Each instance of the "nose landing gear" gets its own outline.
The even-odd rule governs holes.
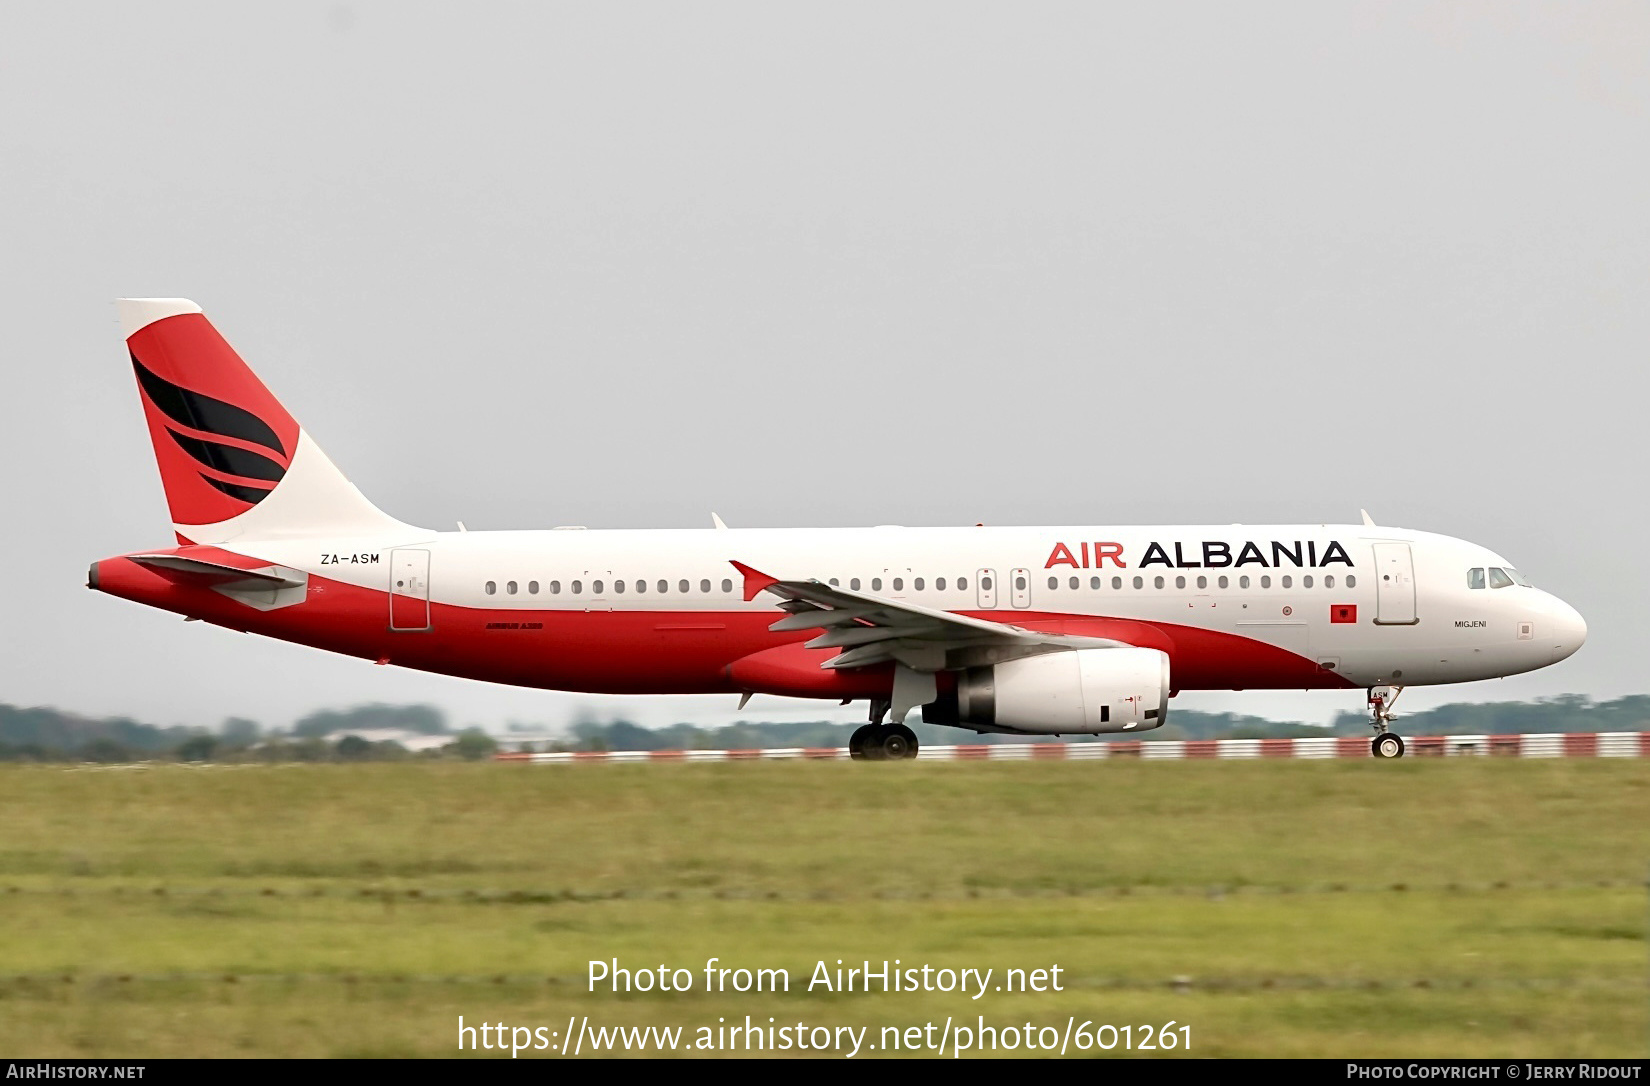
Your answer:
[[[1402,757],[1404,753],[1404,744],[1402,738],[1396,734],[1388,733],[1374,737],[1371,746],[1373,756],[1379,758],[1395,758]]]
[[[1385,759],[1394,759],[1402,757],[1405,749],[1403,739],[1388,729],[1393,718],[1391,708],[1402,691],[1402,687],[1377,686],[1368,689],[1368,704],[1372,712],[1371,727],[1377,732],[1371,743],[1372,756]]]
[[[871,722],[858,728],[852,735],[849,742],[850,757],[855,760],[902,760],[917,758],[919,743],[914,732],[902,723],[881,724],[881,719],[890,709],[890,701],[875,699],[871,702]]]

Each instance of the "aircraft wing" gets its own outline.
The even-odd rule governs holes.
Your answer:
[[[805,644],[810,648],[840,647],[844,650],[821,665],[827,668],[853,668],[892,662],[918,672],[933,672],[1003,660],[1058,649],[1122,647],[1124,643],[1108,639],[1027,630],[1014,625],[966,616],[832,586],[816,580],[780,580],[735,560],[731,563],[745,577],[745,600],[765,591],[780,598],[779,607],[789,613],[769,627],[777,632],[819,629],[823,632]]]

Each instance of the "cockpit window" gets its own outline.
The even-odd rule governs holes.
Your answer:
[[[1485,571],[1483,567],[1469,569],[1468,575],[1468,588],[1476,590],[1486,588]]]
[[[1515,582],[1501,567],[1489,567],[1488,571],[1490,588],[1497,589],[1512,586]]]
[[[1506,572],[1518,585],[1526,587],[1533,587],[1528,580],[1515,569],[1508,567]]]

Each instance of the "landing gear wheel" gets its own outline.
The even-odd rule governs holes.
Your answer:
[[[870,760],[872,756],[870,748],[876,737],[878,726],[873,724],[867,724],[861,726],[852,733],[848,744],[851,760]]]
[[[879,749],[880,753],[880,760],[899,760],[916,758],[919,746],[915,733],[902,724],[885,725],[881,730]]]
[[[1392,733],[1384,733],[1373,738],[1371,745],[1372,755],[1377,758],[1388,759],[1394,759],[1402,757],[1404,753],[1404,743],[1401,737]]]

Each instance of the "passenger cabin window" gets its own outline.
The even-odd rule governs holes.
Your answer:
[[[560,594],[561,588],[561,582],[554,580],[549,583],[549,592],[552,594]]]
[[[935,589],[939,591],[944,591],[946,587],[946,578],[940,577],[935,579]]]
[[[1481,567],[1469,569],[1468,576],[1468,586],[1470,590],[1480,590],[1486,587],[1485,569]]]
[[[669,590],[668,581],[662,579],[657,582],[657,590],[660,595],[668,594]]]
[[[711,590],[711,582],[707,579],[702,579],[700,583],[700,591],[703,593],[709,593]]]
[[[616,580],[614,583],[614,589],[615,593],[620,594],[624,593],[626,589],[626,583],[622,580]],[[600,593],[600,582],[597,582],[596,591]]]
[[[1028,582],[1025,576],[1016,576],[1014,585],[1015,591],[1025,591],[1028,587]]]
[[[1175,580],[1175,587],[1178,589],[1184,589],[1186,586],[1186,580],[1184,576],[1177,576]]]
[[[1080,579],[1074,576],[1069,579],[1069,587],[1073,590],[1080,588]]]
[[[1345,578],[1345,583],[1346,587],[1351,588],[1356,587],[1356,579],[1354,575],[1348,574]]]
[[[1292,577],[1289,575],[1283,575],[1280,580],[1281,588],[1288,589],[1292,587]]]
[[[1269,575],[1262,575],[1260,579],[1260,587],[1263,589],[1269,589],[1271,586],[1271,579]]]
[[[507,594],[516,594],[518,590],[518,584],[514,580],[507,582],[506,588]]]
[[[917,591],[922,591],[924,588],[924,578],[919,577],[915,578],[913,587]]]
[[[1324,586],[1327,588],[1333,588],[1335,585],[1335,579],[1333,575],[1325,575],[1324,580]]]
[[[1239,578],[1238,585],[1240,589],[1248,589],[1251,583],[1249,575],[1241,575]]]
[[[1123,579],[1119,576],[1113,576],[1111,586],[1115,590],[1120,590],[1123,586]]]
[[[1132,580],[1133,589],[1142,589],[1144,586],[1144,582],[1142,576],[1135,576]]]
[[[1049,589],[1054,590],[1058,588],[1058,578],[1051,576],[1047,581]]]
[[[989,592],[993,589],[993,578],[989,577],[982,577],[980,581],[980,586],[981,590]],[[960,587],[967,587],[961,584],[962,579],[958,579]]]
[[[489,595],[495,594],[497,590],[496,582],[492,581],[485,582],[484,591]]]
[[[903,591],[903,578],[894,578],[892,582],[892,589],[895,591]]]
[[[1158,589],[1163,589],[1165,586],[1165,579],[1161,576],[1156,576],[1154,579],[1154,586]]]
[[[1090,578],[1090,586],[1091,590],[1098,590],[1102,588],[1102,578],[1095,576]]]
[[[529,594],[538,594],[540,589],[539,582],[535,580],[528,582],[528,590]]]
[[[601,580],[596,580],[592,582],[592,590],[593,594],[599,596],[603,594],[604,586],[604,582]]]
[[[1196,587],[1199,589],[1203,589],[1207,588],[1207,576],[1199,575],[1196,580]]]
[[[578,580],[573,580],[570,585],[570,590],[572,594],[582,594],[583,588],[582,582]]]
[[[882,587],[882,581],[880,577],[876,577],[871,579],[871,587],[872,591],[881,591]]]
[[[828,580],[828,584],[834,587],[840,587],[839,579],[833,577]]]
[[[686,579],[681,579],[678,583],[678,591],[682,594],[686,594],[690,592],[691,586],[690,581]]]
[[[856,591],[860,590],[860,578],[850,578],[849,586],[851,590]]]
[[[1229,580],[1227,576],[1221,575],[1218,579],[1217,586],[1221,589],[1226,589],[1229,585]]]
[[[968,582],[966,577],[959,577],[957,580],[957,590],[962,591],[966,591],[968,587]],[[989,579],[987,579],[981,584],[984,589],[989,590],[990,586]]]
[[[728,579],[724,579],[721,584],[722,593],[731,593],[733,588],[732,580]]]
[[[1303,588],[1313,588],[1313,575],[1305,575],[1302,579]]]
[[[1489,585],[1491,589],[1496,589],[1513,586],[1514,582],[1504,569],[1497,567],[1489,567],[1488,571]]]

